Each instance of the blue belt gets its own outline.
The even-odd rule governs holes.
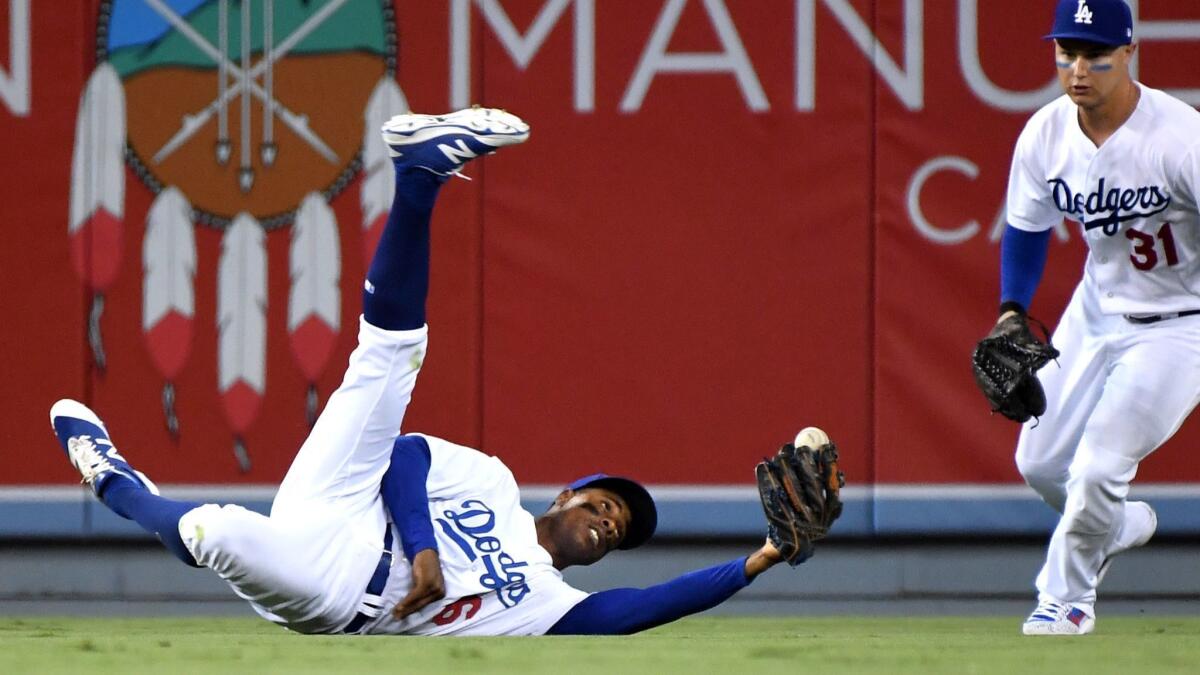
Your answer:
[[[341,632],[345,634],[354,634],[359,632],[370,620],[378,617],[383,612],[382,597],[388,579],[393,558],[392,547],[393,537],[390,523],[387,523],[383,546],[384,550],[373,574],[366,588],[363,600],[360,605],[360,610]]]
[[[1126,315],[1125,318],[1132,323],[1139,324],[1150,324],[1159,322],[1165,320],[1173,319],[1181,317],[1200,314],[1200,310],[1189,310],[1180,312],[1146,316],[1136,316]]]

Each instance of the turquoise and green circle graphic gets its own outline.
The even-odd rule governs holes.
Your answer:
[[[174,185],[186,194],[201,222],[222,228],[238,212],[251,213],[269,228],[287,223],[304,195],[319,190],[331,199],[357,174],[364,129],[364,113],[376,84],[384,77],[394,77],[396,53],[394,13],[390,0],[110,0],[101,4],[97,24],[97,59],[111,64],[125,88],[128,161],[145,184],[155,191]]]

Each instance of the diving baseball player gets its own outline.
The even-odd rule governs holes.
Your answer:
[[[1034,113],[1016,142],[1007,195],[1008,224],[1001,244],[1001,322],[1016,315],[1023,322],[1044,268],[1051,230],[1065,218],[1077,221],[1089,249],[1083,275],[1053,337],[1062,358],[1042,370],[1046,412],[1039,422],[1023,426],[1016,452],[1017,465],[1028,484],[1062,515],[1050,541],[1044,565],[1037,577],[1038,605],[1022,626],[1025,635],[1082,635],[1094,630],[1096,591],[1114,555],[1146,543],[1156,531],[1157,516],[1149,504],[1125,500],[1140,461],[1171,437],[1200,400],[1200,217],[1200,113],[1175,98],[1132,80],[1129,69],[1136,49],[1130,8],[1121,0],[1059,0],[1051,34],[1059,79],[1066,94]]]
[[[719,604],[786,556],[769,541],[754,553],[647,589],[615,589],[589,595],[564,583],[560,569],[594,563],[612,550],[636,548],[652,536],[658,519],[649,493],[633,480],[597,474],[572,482],[537,519],[522,509],[513,475],[498,458],[433,437],[398,432],[428,345],[425,306],[428,283],[430,217],[441,184],[472,159],[527,140],[530,128],[519,118],[499,110],[474,108],[442,116],[400,115],[382,128],[396,168],[396,192],[389,219],[365,281],[358,342],[342,383],[330,399],[279,488],[269,518],[234,505],[185,503],[160,497],[156,486],[118,453],[102,420],[80,402],[62,399],[51,408],[51,424],[69,458],[104,505],[159,537],[166,548],[185,563],[213,569],[262,617],[300,633],[456,635],[622,634],[643,630]],[[790,563],[812,554],[802,541]]]

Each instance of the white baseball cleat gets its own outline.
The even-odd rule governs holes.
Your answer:
[[[1134,501],[1126,503],[1127,509],[1123,527],[1111,547],[1106,558],[1100,568],[1097,575],[1097,586],[1101,583],[1111,567],[1114,556],[1134,548],[1145,545],[1152,538],[1156,531],[1158,521],[1156,512],[1147,502]]]
[[[122,476],[145,488],[155,495],[159,494],[157,487],[142,473],[133,468],[114,447],[104,424],[97,415],[84,404],[70,399],[64,399],[55,403],[50,410],[51,425],[69,459],[82,476],[82,482],[88,484],[97,496],[101,495],[103,488],[113,476]]]
[[[1040,600],[1037,607],[1025,621],[1022,628],[1023,635],[1046,635],[1063,636],[1084,635],[1094,631],[1095,618],[1082,609],[1053,599]]]
[[[474,107],[443,115],[402,114],[392,117],[382,128],[382,136],[389,149],[389,153],[398,171],[408,168],[419,168],[444,177],[457,174],[465,163],[505,146],[522,143],[529,138],[530,126],[518,117],[500,109]]]

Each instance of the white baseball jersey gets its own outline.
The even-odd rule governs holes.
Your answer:
[[[439,439],[427,437],[432,461],[426,487],[448,595],[400,623],[389,612],[411,589],[411,569],[398,540],[393,543],[393,562],[382,598],[365,594],[380,561],[387,519],[379,488],[426,350],[426,330],[386,331],[360,321],[359,347],[353,353],[342,385],[335,391],[296,457],[275,498],[270,518],[236,506],[203,505],[183,515],[178,526],[181,536],[198,563],[214,570],[262,617],[301,633],[338,633],[361,612],[373,617],[363,632],[401,634],[521,635],[544,633],[587,594],[569,587],[537,540],[533,516],[520,507],[518,488],[509,469],[498,459]]]
[[[510,470],[498,459],[441,439],[426,436],[431,453],[431,467],[427,484],[430,509],[446,586],[446,597],[399,622],[387,612],[367,628],[367,633],[439,635],[541,635],[588,594],[568,586],[554,566],[548,552],[538,544],[533,516],[521,507],[518,487]],[[383,596],[385,607],[394,607],[408,592],[411,585],[411,569],[402,552],[398,552]]]
[[[1197,200],[1200,193],[1200,112],[1161,91],[1138,84],[1142,95],[1132,116],[1098,149],[1080,128],[1077,106],[1065,95],[1045,106],[1032,117],[1019,137],[1012,164],[1007,197],[1008,223],[1026,231],[1044,231],[1061,223],[1064,217],[1079,222],[1089,249],[1083,286],[1096,295],[1105,314],[1144,315],[1200,309],[1200,264],[1200,222],[1197,217]]]

